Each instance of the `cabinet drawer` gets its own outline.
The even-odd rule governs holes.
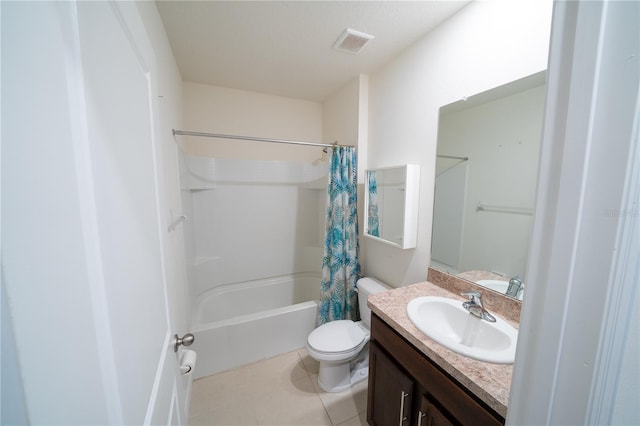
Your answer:
[[[372,314],[372,340],[381,347],[399,364],[421,389],[421,393],[447,412],[452,423],[457,423],[465,425],[497,425],[504,424],[504,418],[461,385],[396,332],[377,316]]]

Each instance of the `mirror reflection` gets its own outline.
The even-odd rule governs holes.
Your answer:
[[[390,242],[400,244],[402,235],[402,222],[404,215],[404,171],[400,168],[392,168],[384,170],[367,170],[369,203],[368,208],[368,224],[367,231],[368,235],[380,238]]]
[[[405,165],[401,166],[366,170],[365,211],[365,226],[364,235],[373,239],[405,249],[415,247],[417,231],[417,205],[419,170],[419,165]]]
[[[526,282],[526,262],[532,225],[545,92],[545,73],[542,72],[440,108],[439,122],[431,261],[432,267],[477,283],[499,292],[522,299]]]

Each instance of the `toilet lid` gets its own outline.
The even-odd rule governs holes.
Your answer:
[[[343,352],[351,350],[361,344],[366,337],[364,331],[351,320],[339,320],[323,324],[310,333],[308,340],[309,345],[314,349],[320,352]]]

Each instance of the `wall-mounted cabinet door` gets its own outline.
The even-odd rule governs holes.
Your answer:
[[[373,341],[370,345],[370,371],[374,373],[369,377],[369,386],[367,419],[370,425],[384,426],[399,425],[409,425],[411,420],[412,406],[412,401],[414,390],[414,381],[402,371]]]

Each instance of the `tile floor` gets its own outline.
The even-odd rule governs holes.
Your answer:
[[[347,391],[340,393],[326,393],[319,388],[317,383],[318,363],[309,356],[304,348],[253,364],[197,380],[193,384],[188,425],[193,426],[208,425],[228,425],[321,426],[355,426],[366,425],[367,381],[363,381]]]

